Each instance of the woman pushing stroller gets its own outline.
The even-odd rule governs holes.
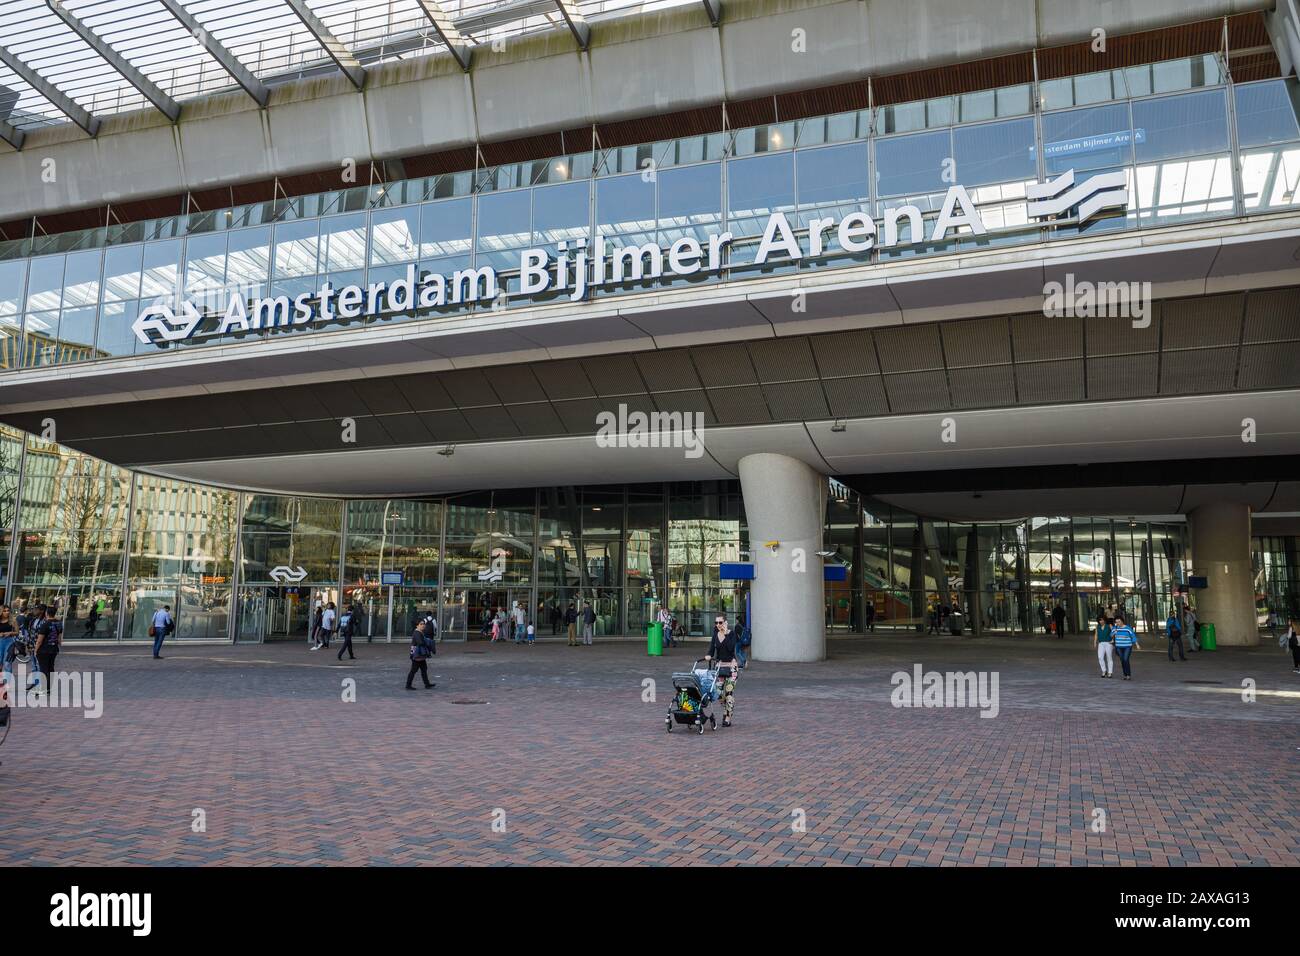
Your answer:
[[[716,661],[719,667],[718,676],[723,682],[722,688],[724,708],[723,727],[731,727],[734,704],[734,690],[738,672],[736,657],[737,652],[738,632],[729,630],[725,617],[718,616],[715,620],[715,629],[705,659],[708,663]]]

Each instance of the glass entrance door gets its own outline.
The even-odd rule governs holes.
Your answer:
[[[299,589],[271,586],[244,587],[240,591],[236,637],[238,642],[253,643],[296,639],[306,641],[312,625],[313,605],[310,593],[299,593]]]

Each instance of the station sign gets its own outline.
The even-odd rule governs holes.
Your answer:
[[[257,332],[484,302],[500,303],[504,295],[498,271],[491,266],[419,274],[411,263],[399,279],[336,287],[328,281],[314,292],[252,298],[232,293],[217,320],[214,335]],[[532,247],[519,252],[517,296],[564,293],[572,302],[583,301],[593,287],[622,286],[647,280],[717,273],[727,266],[727,252],[736,237],[730,231],[714,231],[702,236],[686,235],[664,244],[614,245],[598,234],[589,247],[585,241],[558,243],[554,251]],[[752,265],[862,254],[874,249],[943,242],[962,229],[966,235],[983,236],[990,233],[964,185],[950,185],[928,233],[922,208],[912,203],[888,209],[879,220],[863,210],[808,220],[805,250],[789,217],[781,211],[768,215]],[[1127,174],[1122,171],[1097,174],[1077,184],[1072,169],[1051,181],[1026,187],[1027,213],[1030,219],[1051,219],[1050,226],[1084,223],[1104,210],[1127,208]],[[138,341],[147,344],[190,339],[204,321],[203,311],[191,300],[164,296],[142,310],[131,327]]]

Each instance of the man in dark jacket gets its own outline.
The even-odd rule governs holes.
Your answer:
[[[340,616],[338,624],[338,632],[343,642],[338,650],[337,659],[341,661],[345,650],[351,660],[355,660],[352,642],[355,631],[357,619],[355,608],[352,604],[347,604]]]
[[[594,628],[597,617],[592,604],[587,603],[583,611],[583,644],[589,646],[593,644]]]
[[[578,646],[576,625],[577,619],[577,612],[572,602],[570,602],[566,610],[564,618],[566,626],[568,638],[568,644],[571,646]]]
[[[63,629],[62,624],[57,618],[57,609],[52,605],[45,609],[44,618],[35,625],[36,640],[34,650],[34,654],[41,679],[41,686],[37,693],[49,693],[53,668],[62,643]]]
[[[436,646],[426,632],[426,626],[424,621],[419,621],[412,636],[410,651],[411,665],[406,681],[406,690],[414,689],[413,680],[417,672],[421,675],[425,688],[429,689],[437,685],[429,681],[427,666],[428,659],[436,653]]]
[[[1057,639],[1063,638],[1064,634],[1066,618],[1066,612],[1063,606],[1058,603],[1053,609],[1051,613],[1052,619],[1055,626]]]

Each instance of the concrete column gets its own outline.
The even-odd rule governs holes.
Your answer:
[[[823,548],[827,479],[802,461],[779,454],[757,453],[740,459],[739,470],[755,574],[751,596],[754,659],[772,661],[817,661],[825,658],[823,559],[816,553]],[[772,541],[779,542],[774,552],[766,543]]]
[[[1259,644],[1250,548],[1251,520],[1249,505],[1217,502],[1198,507],[1188,514],[1192,543],[1193,573],[1207,578],[1207,588],[1196,592],[1198,620],[1215,624],[1217,644],[1244,646]]]

